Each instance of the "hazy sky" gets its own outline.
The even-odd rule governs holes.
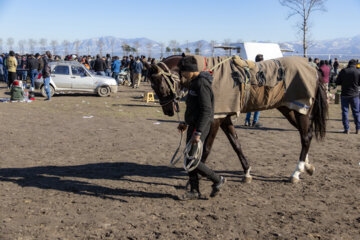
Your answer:
[[[278,0],[179,0],[175,1],[165,0],[38,0],[0,0],[0,37],[6,42],[7,37],[13,37],[15,41],[32,38],[36,39],[45,38],[50,41],[54,39],[59,41],[81,39],[104,36],[113,36],[123,38],[145,37],[153,40],[167,43],[171,40],[176,40],[181,43],[187,41],[204,40],[222,42],[226,39],[249,41],[291,41],[300,40],[296,25],[299,20],[296,16],[287,20],[288,9],[280,5]],[[350,37],[360,34],[360,0],[328,0],[326,4],[327,12],[314,12],[311,21],[312,26],[311,33],[312,40],[319,40]]]

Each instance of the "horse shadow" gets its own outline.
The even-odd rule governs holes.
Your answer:
[[[175,186],[167,183],[159,183],[151,181],[132,180],[127,177],[136,176],[152,178],[179,179],[183,179],[185,173],[177,168],[173,168],[165,166],[157,166],[124,162],[119,163],[99,163],[70,166],[47,166],[23,168],[4,168],[0,169],[0,181],[5,182],[11,182],[17,184],[22,187],[34,187],[42,189],[50,189],[82,195],[93,196],[107,199],[118,200],[122,202],[128,202],[120,197],[160,198],[168,198],[176,200],[179,198],[171,194],[133,190],[122,188],[112,188],[98,185],[82,179],[87,179],[91,180],[100,179],[113,180],[155,185],[164,185],[179,188],[179,186]],[[66,179],[67,177],[78,178],[77,180],[70,179]]]
[[[254,130],[259,131],[272,131],[289,132],[295,132],[298,130],[292,129],[275,128],[267,127],[250,127],[246,126],[236,125],[235,128],[240,129]]]
[[[252,172],[251,175],[252,176],[254,181],[268,182],[281,183],[287,183],[289,182],[289,178],[288,177],[278,176],[265,176],[255,173],[257,172]],[[233,182],[243,182],[243,178],[245,175],[246,174],[242,171],[216,171],[216,172],[229,179]]]

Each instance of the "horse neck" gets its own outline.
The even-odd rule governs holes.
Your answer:
[[[174,71],[175,68],[177,68],[179,62],[182,58],[182,56],[171,56],[167,58],[162,61],[162,62],[166,64],[170,70]]]

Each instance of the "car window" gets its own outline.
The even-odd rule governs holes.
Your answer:
[[[86,72],[84,68],[80,66],[71,66],[72,74],[73,75],[82,76],[86,76]]]
[[[57,67],[56,65],[52,73],[55,74],[69,75],[70,74],[69,69],[69,67],[68,66],[58,65]]]

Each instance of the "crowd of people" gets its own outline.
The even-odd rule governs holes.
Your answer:
[[[119,79],[119,74],[124,71],[129,73],[128,85],[134,88],[139,88],[141,81],[146,81],[147,71],[144,62],[151,64],[155,64],[155,59],[143,56],[137,57],[131,56],[125,56],[121,59],[117,56],[112,56],[108,53],[104,57],[99,54],[94,57],[88,56],[67,55],[63,59],[57,55],[53,57],[49,51],[42,55],[38,53],[22,55],[17,54],[13,51],[9,51],[9,54],[0,54],[0,81],[6,82],[9,88],[15,80],[24,80],[25,87],[29,87],[33,92],[35,79],[41,74],[44,80],[45,87],[48,96],[47,100],[50,100],[50,89],[49,85],[51,72],[48,66],[48,61],[78,61],[95,74],[112,77],[117,81],[118,85],[124,84],[123,79]],[[341,98],[342,118],[344,129],[344,133],[349,133],[349,107],[351,107],[356,127],[356,133],[358,133],[360,128],[360,113],[359,99],[360,85],[359,80],[360,76],[359,63],[357,60],[350,60],[347,67],[339,73],[340,65],[338,59],[330,60],[321,60],[318,58],[313,59],[309,57],[309,64],[315,67],[321,72],[324,88],[329,92],[332,85],[335,89],[337,85],[342,85]],[[261,126],[258,122],[259,116],[259,112],[255,112],[252,124],[250,124],[251,113],[247,114],[245,122],[245,126]],[[28,78],[30,79],[30,86],[25,86]],[[262,57],[256,60],[261,61]]]
[[[360,69],[359,71],[360,66],[358,60],[353,59],[349,61],[347,67],[343,68],[339,73],[340,64],[337,58],[335,58],[333,64],[331,60],[320,60],[316,57],[313,61],[310,57],[308,62],[315,67],[321,72],[322,76],[322,81],[324,89],[328,90],[329,92],[332,85],[334,89],[339,85],[341,85],[341,99],[342,121],[344,129],[344,134],[349,134],[349,108],[351,108],[354,120],[355,126],[355,134],[358,134],[360,129]]]
[[[124,84],[123,80],[118,77],[121,72],[128,72],[129,74],[128,84],[134,88],[139,88],[141,80],[146,81],[147,70],[144,64],[145,61],[151,64],[155,63],[155,58],[147,58],[144,56],[139,57],[129,56],[125,56],[121,59],[117,56],[110,57],[110,53],[103,57],[98,54],[94,57],[90,55],[86,56],[68,55],[63,58],[57,55],[51,58],[50,61],[78,61],[95,74],[112,77],[116,80],[119,85]],[[14,81],[15,80],[23,80],[26,86],[26,79],[30,79],[30,84],[29,88],[34,89],[34,81],[44,69],[44,58],[46,58],[47,54],[40,55],[39,53],[22,55],[18,54],[11,50],[8,54],[0,54],[0,81],[6,82],[9,88]]]

